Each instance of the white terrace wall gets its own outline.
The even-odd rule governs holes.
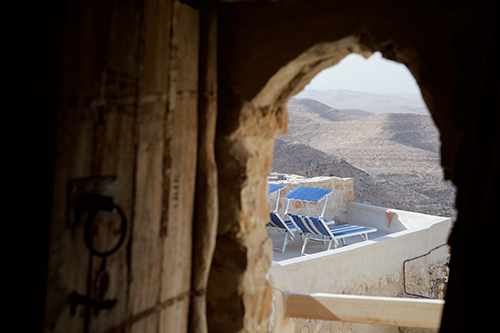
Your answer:
[[[287,185],[287,187],[281,191],[278,212],[281,216],[284,216],[287,200],[283,198],[286,194],[299,186],[306,186],[319,188],[332,189],[335,191],[328,197],[327,207],[323,218],[337,221],[345,224],[347,220],[347,206],[348,202],[352,201],[354,197],[353,178],[322,177],[306,178],[308,179],[291,177],[286,180],[278,181],[274,183]],[[316,203],[308,203],[297,201],[292,201],[290,205],[289,212],[293,213],[297,212],[301,214],[313,216],[320,216],[324,202]],[[274,209],[277,198],[277,192],[268,198],[270,206]]]
[[[413,258],[426,253],[435,247],[446,243],[451,226],[452,219],[391,209],[395,214],[389,227],[385,208],[349,203],[346,215],[348,223],[371,226],[390,233],[379,238],[342,247],[338,249],[286,260],[276,263],[287,273],[290,291],[311,293],[315,292],[396,297],[405,296],[403,281],[403,262],[407,259]],[[433,295],[429,293],[432,288],[429,284],[433,280],[438,268],[442,270],[448,257],[448,247],[442,247],[430,256],[413,262],[407,266],[406,278],[412,293],[443,298],[443,290],[437,290]],[[399,332],[397,327],[295,319],[295,332],[301,332]]]

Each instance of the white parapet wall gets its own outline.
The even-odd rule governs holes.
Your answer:
[[[306,178],[300,177],[288,176],[286,180],[275,181],[274,183],[288,185],[285,189],[281,191],[281,196],[278,207],[278,213],[282,216],[284,216],[287,200],[283,199],[286,194],[299,186],[306,186],[320,188],[331,189],[335,191],[328,197],[328,202],[324,216],[325,219],[334,220],[343,223],[347,222],[347,214],[348,210],[347,206],[348,202],[352,201],[354,197],[354,178],[322,177]],[[307,203],[294,200],[288,210],[292,213],[299,210],[301,214],[313,216],[320,216],[323,205],[323,201],[319,203]],[[277,192],[267,198],[272,209],[275,207],[277,199]]]
[[[335,250],[321,252],[307,256],[289,259],[279,262],[289,274],[293,290],[300,292],[316,292],[356,294],[383,296],[397,296],[403,292],[403,262],[407,259],[419,256],[426,253],[433,248],[447,242],[451,223],[451,219],[435,217],[435,220],[410,229],[399,231],[374,239],[339,248]]]
[[[394,209],[373,206],[352,202],[348,202],[347,219],[349,223],[358,224],[375,227],[380,231],[387,233],[394,233],[400,231],[414,229],[423,225],[427,225],[432,222],[447,220],[451,224],[451,219],[445,217],[441,217],[430,215]],[[388,214],[393,212],[391,221],[389,223]]]
[[[287,274],[290,284],[290,290],[294,292],[312,293],[319,292],[324,293],[400,297],[405,297],[403,264],[405,260],[425,254],[434,248],[447,242],[452,220],[449,218],[365,205],[349,202],[346,206],[345,218],[347,223],[374,227],[388,234],[377,238],[332,250],[286,260],[277,263]],[[444,266],[448,256],[448,248],[445,246],[436,251],[426,260],[412,262],[407,268],[406,276],[423,277],[422,281],[412,282],[412,292],[425,295],[429,287],[424,280],[430,279],[431,267]],[[357,332],[398,332],[397,328],[387,326],[318,321],[314,320],[295,319],[296,332],[306,328],[315,332],[326,332],[352,329]],[[387,212],[394,213],[390,225]]]

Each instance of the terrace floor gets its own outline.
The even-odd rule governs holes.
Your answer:
[[[302,241],[299,233],[296,233],[293,241],[289,242],[286,248],[285,253],[281,253],[281,250],[273,250],[274,254],[273,260],[277,262],[293,258],[300,257],[300,254],[302,246]],[[309,241],[306,247],[305,252],[308,254],[312,254],[321,252],[326,251],[328,247],[328,243],[324,244],[321,242]],[[270,236],[273,242],[273,247],[282,249],[283,244],[284,236],[280,234],[270,233]],[[353,236],[345,239],[345,246],[365,241],[361,236]],[[386,232],[376,231],[378,232],[368,233],[368,239],[371,240],[388,234]],[[342,248],[342,244],[340,241],[338,248]],[[330,251],[334,250],[332,244],[332,248]]]

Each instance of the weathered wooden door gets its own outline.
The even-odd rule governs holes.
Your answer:
[[[198,99],[199,11],[177,0],[127,1],[94,1],[74,1],[70,12],[64,50],[62,101],[58,122],[53,211],[46,304],[45,332],[183,332],[187,330],[191,283],[192,231],[197,151]],[[106,220],[102,211],[89,220],[93,210],[75,202],[83,197],[82,193],[112,197],[116,217]]]

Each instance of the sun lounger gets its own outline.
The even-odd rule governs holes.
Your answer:
[[[330,251],[332,244],[337,248],[340,239],[345,246],[345,237],[359,236],[368,241],[368,233],[377,231],[377,229],[369,227],[346,224],[342,225],[334,225],[336,221],[323,219],[327,204],[328,197],[334,190],[328,189],[300,186],[295,189],[283,197],[288,200],[285,212],[285,216],[289,215],[297,228],[301,231],[303,243],[301,255],[304,255],[305,248],[309,240],[321,241],[324,243],[329,242],[328,249]],[[324,200],[322,210],[319,217],[294,214],[289,213],[290,203],[293,200],[319,203]],[[316,238],[320,236],[323,238]]]
[[[284,253],[289,242],[294,239],[295,233],[298,229],[293,222],[289,220],[285,222],[276,212],[272,211],[270,213],[271,221],[267,225],[269,233],[276,233],[283,234],[282,232],[276,231],[268,228],[280,228],[281,230],[285,230],[284,235],[285,238],[283,244],[282,248],[272,248],[276,250],[281,250],[282,253]]]
[[[272,248],[276,250],[281,250],[282,253],[284,253],[289,242],[293,240],[295,233],[298,229],[293,222],[289,220],[285,222],[277,212],[279,204],[280,195],[280,191],[286,187],[286,185],[269,183],[269,187],[268,196],[278,192],[275,208],[270,212],[270,220],[266,225],[268,233],[275,233],[283,235],[283,233],[285,237],[282,248]],[[277,228],[285,231],[276,231],[271,228]]]
[[[338,225],[333,225],[335,226],[328,225],[324,219],[320,218],[294,214],[288,214],[295,223],[303,232],[303,244],[301,252],[302,257],[305,253],[305,248],[309,240],[321,241],[324,242],[326,237],[329,242],[327,251],[331,249],[332,243],[336,249],[340,239],[345,246],[345,237],[360,236],[365,240],[368,240],[368,233],[377,232],[376,228],[348,224]],[[314,238],[314,236],[323,236],[323,238]]]

